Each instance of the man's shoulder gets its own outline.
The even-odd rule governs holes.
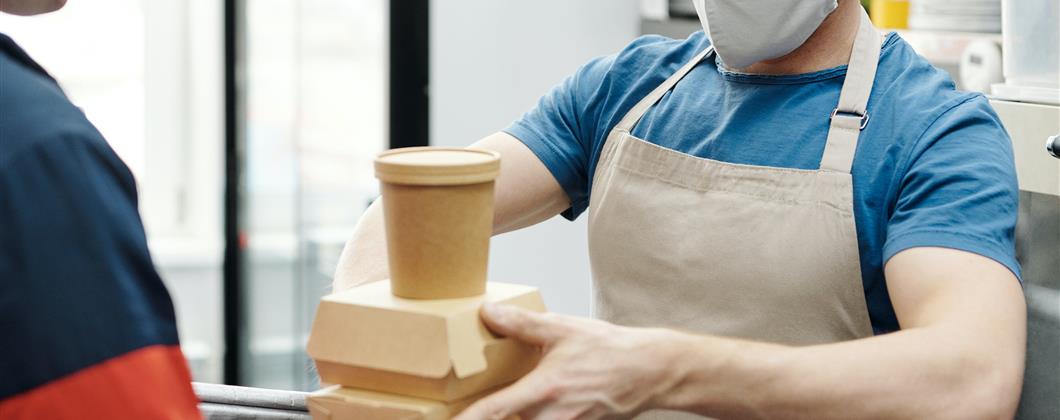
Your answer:
[[[610,71],[626,80],[634,79],[638,76],[652,75],[658,77],[668,77],[710,45],[710,41],[702,31],[698,31],[683,39],[674,39],[659,35],[644,35],[635,39],[611,57],[612,65]]]
[[[578,89],[602,90],[622,96],[622,92],[632,91],[641,85],[649,85],[653,88],[675,72],[679,68],[708,46],[709,42],[701,31],[691,34],[687,39],[674,39],[658,35],[643,35],[633,40],[617,52],[591,60],[575,74]]]
[[[29,176],[67,176],[67,181],[73,181],[68,177],[90,168],[102,174],[118,175],[123,185],[131,183],[131,174],[107,143],[100,132],[89,122],[82,111],[70,102],[58,85],[47,75],[4,53],[0,54],[0,111],[0,176],[22,178]]]
[[[686,63],[710,45],[710,41],[703,31],[698,31],[691,34],[686,39],[675,39],[659,35],[643,35],[635,39],[623,48],[618,54],[618,59],[647,63],[655,63],[662,62],[681,65]]]
[[[3,70],[0,74],[0,124],[0,168],[5,167],[9,161],[31,150],[47,149],[50,142],[63,141],[83,142],[98,145],[104,142],[101,135],[91,124],[80,109],[73,105],[54,81],[49,77],[33,69],[5,54],[0,54],[0,66]]]
[[[884,43],[873,98],[884,98],[881,102],[893,111],[901,114],[904,121],[911,122],[918,120],[927,124],[955,108],[963,108],[971,106],[987,106],[984,97],[980,94],[957,89],[956,83],[948,72],[935,66],[924,57],[918,54],[913,47],[896,33],[891,33]]]

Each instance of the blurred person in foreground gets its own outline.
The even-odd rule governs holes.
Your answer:
[[[0,33],[0,332],[0,419],[200,419],[187,365],[180,348],[172,302],[151,260],[137,206],[136,186],[131,173],[77,106],[71,103],[55,80],[7,36]],[[65,0],[1,0],[0,12],[26,16],[50,12],[63,7]]]

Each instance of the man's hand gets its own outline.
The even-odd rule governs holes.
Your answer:
[[[544,356],[536,369],[514,384],[476,403],[457,416],[456,420],[501,419],[518,414],[524,419],[546,418],[577,419],[628,418],[653,406],[656,398],[675,386],[680,379],[677,347],[669,345],[682,334],[667,330],[621,327],[601,321],[551,314],[541,314],[507,306],[487,304],[482,310],[483,319],[492,330],[500,334],[542,347]]]

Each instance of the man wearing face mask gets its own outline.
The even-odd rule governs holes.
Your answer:
[[[571,219],[588,209],[595,320],[531,313],[508,307],[486,306],[482,317],[493,331],[542,346],[544,358],[531,374],[465,410],[459,420],[504,418],[515,413],[529,419],[684,418],[699,415],[724,418],[1001,418],[1013,416],[1021,388],[1026,319],[1013,243],[1018,191],[1009,139],[984,96],[956,91],[949,77],[923,60],[897,35],[877,32],[856,0],[699,0],[696,5],[706,29],[682,41],[650,36],[638,39],[617,54],[593,60],[553,90],[512,126],[475,144],[501,152],[504,164],[496,188],[496,234],[528,226],[560,213]],[[387,277],[380,208],[375,204],[361,222],[336,273],[336,289]]]

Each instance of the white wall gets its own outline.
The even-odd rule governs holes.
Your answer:
[[[538,98],[592,57],[616,52],[638,34],[638,2],[632,0],[436,0],[430,4],[431,127],[430,132],[432,144],[442,146],[463,146],[505,127],[535,104]],[[584,217],[573,223],[557,217],[540,225],[494,238],[491,250],[490,280],[531,284],[541,288],[548,306],[552,311],[580,315],[589,315],[590,275],[586,245],[586,226]]]

